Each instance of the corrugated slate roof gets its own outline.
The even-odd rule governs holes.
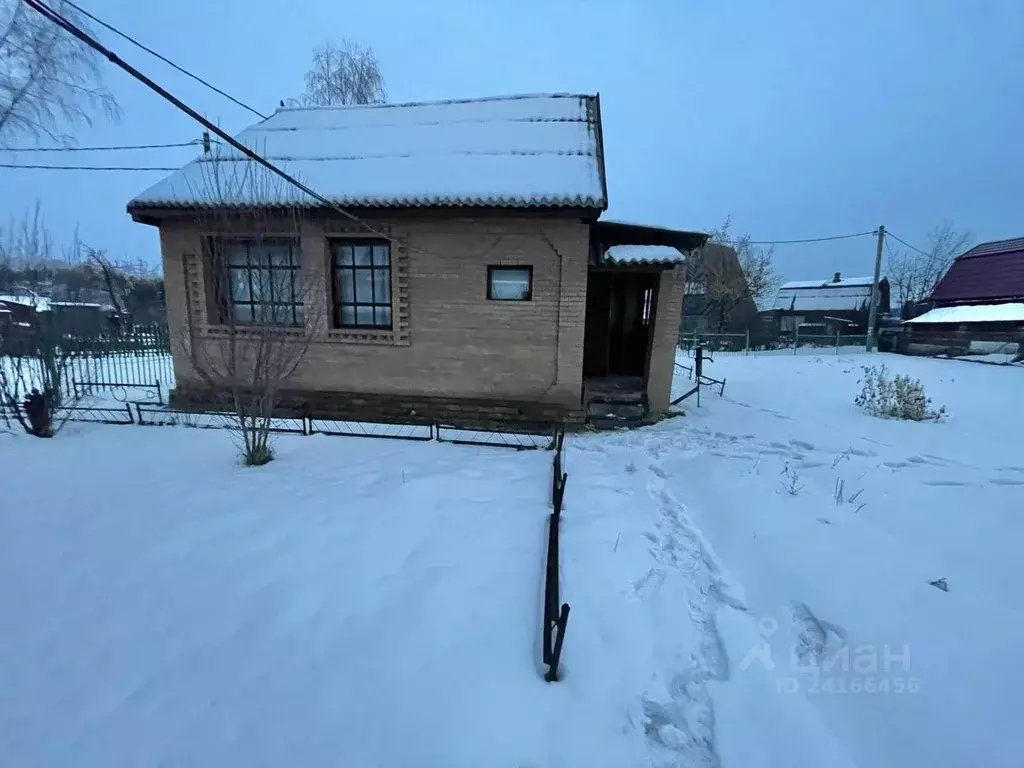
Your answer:
[[[609,262],[615,264],[679,264],[685,261],[684,254],[675,247],[660,245],[616,245],[608,248],[605,254],[605,259]]]
[[[284,109],[239,134],[237,139],[334,203],[350,207],[487,206],[516,207],[606,207],[596,97],[576,94],[539,95],[385,105]],[[212,153],[198,158],[131,200],[129,209],[219,204],[317,204],[228,145],[215,143]]]

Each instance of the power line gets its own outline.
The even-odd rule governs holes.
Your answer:
[[[12,164],[1,163],[0,168],[34,170],[60,170],[83,171],[160,171],[167,172],[180,170],[176,167],[142,166],[86,166],[64,165],[34,165]]]
[[[139,42],[130,36],[98,18],[69,0],[62,1],[96,23],[121,37],[167,64],[176,70],[198,82],[254,114],[262,119],[267,119],[267,116],[231,96],[225,92],[173,62],[155,51]]]
[[[200,139],[188,142],[157,144],[102,146],[80,147],[0,147],[0,152],[75,152],[108,151],[139,150],[189,147],[203,144]]]
[[[888,238],[884,238],[884,243],[886,252],[890,260],[893,258],[893,253],[891,248],[889,244]],[[886,232],[887,235],[890,234],[887,230]]]
[[[181,110],[243,154],[318,202],[342,215],[380,238],[393,242],[395,238],[376,229],[366,222],[313,190],[260,155],[234,138],[138,70],[128,64],[82,29],[38,0],[23,0],[28,6],[50,20],[97,52]]]
[[[904,240],[893,234],[891,231],[887,230],[886,235],[891,237],[905,246],[913,250],[922,255],[927,256],[932,256],[927,252],[922,250],[910,244]]]
[[[843,235],[813,238],[765,241],[749,241],[751,245],[762,245],[793,244],[823,242],[854,238],[869,235],[876,235],[878,230],[870,230],[868,231]]]

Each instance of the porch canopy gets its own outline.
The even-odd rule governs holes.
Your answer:
[[[591,223],[590,234],[591,251],[595,265],[617,266],[640,265],[670,267],[684,262],[686,253],[701,247],[707,242],[708,235],[704,233],[649,226],[611,220],[604,220]]]

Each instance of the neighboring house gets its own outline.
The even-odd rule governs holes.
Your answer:
[[[693,253],[687,264],[686,275],[685,296],[680,329],[682,334],[699,333],[742,333],[758,327],[758,309],[747,285],[746,278],[736,252],[732,247],[719,243],[709,242]]]
[[[762,314],[768,335],[798,333],[821,334],[865,334],[867,330],[873,283],[873,277],[843,278],[837,271],[831,280],[787,282],[781,286],[772,306]],[[878,314],[882,315],[890,312],[890,293],[888,279],[882,278],[878,285]]]
[[[0,309],[5,309],[11,313],[11,321],[16,324],[20,324],[24,326],[35,326],[40,322],[41,316],[50,311],[51,300],[47,297],[24,293],[0,295]]]
[[[114,327],[110,320],[110,312],[108,308],[97,303],[62,301],[56,301],[51,298],[35,295],[0,295],[0,310],[8,310],[12,323],[23,328],[44,328],[62,334],[96,335],[110,330]]]
[[[971,342],[997,343],[1011,346],[1024,344],[1024,237],[979,244],[958,257],[934,288],[926,304],[930,310],[906,322],[909,333],[909,351],[923,353],[947,352],[953,354],[971,351]]]
[[[0,355],[23,355],[36,344],[38,329],[40,325],[40,317],[49,310],[48,299],[36,296],[18,294],[14,295],[0,295]]]
[[[127,207],[134,220],[159,227],[170,331],[192,344],[219,345],[231,331],[228,318],[270,317],[310,339],[310,350],[281,396],[282,407],[328,416],[415,422],[437,419],[456,424],[580,422],[589,396],[611,389],[644,399],[654,414],[668,408],[683,291],[682,254],[705,243],[705,234],[598,221],[607,204],[599,98],[595,96],[560,94],[390,105],[281,109],[237,137],[358,219],[310,199],[223,144],[132,199]],[[211,402],[182,343],[172,344],[177,385],[173,402],[190,405]],[[301,232],[275,237],[254,222],[285,205],[302,206]],[[250,291],[254,278],[277,275],[286,288],[273,304]],[[244,194],[210,199],[211,180],[255,179]],[[236,216],[227,227],[204,224],[210,206]],[[321,285],[302,306],[293,298],[300,285]],[[230,268],[212,263],[213,246],[230,253]],[[232,287],[222,303],[213,300],[217,279]]]
[[[51,325],[58,333],[75,335],[94,336],[113,330],[115,326],[111,321],[112,308],[104,306],[98,303],[61,301],[49,301]]]

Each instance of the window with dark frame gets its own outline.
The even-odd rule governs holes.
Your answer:
[[[488,300],[505,301],[532,301],[532,284],[533,270],[532,266],[488,266],[488,273],[487,296]]]
[[[301,290],[297,243],[283,240],[223,240],[211,244],[211,253],[219,250],[223,258],[224,269],[222,275],[227,281],[228,288],[222,320],[243,325],[301,326],[306,322]]]
[[[390,244],[382,241],[356,241],[347,240],[334,242],[331,246],[334,308],[334,326],[340,328],[392,329],[392,306]]]

